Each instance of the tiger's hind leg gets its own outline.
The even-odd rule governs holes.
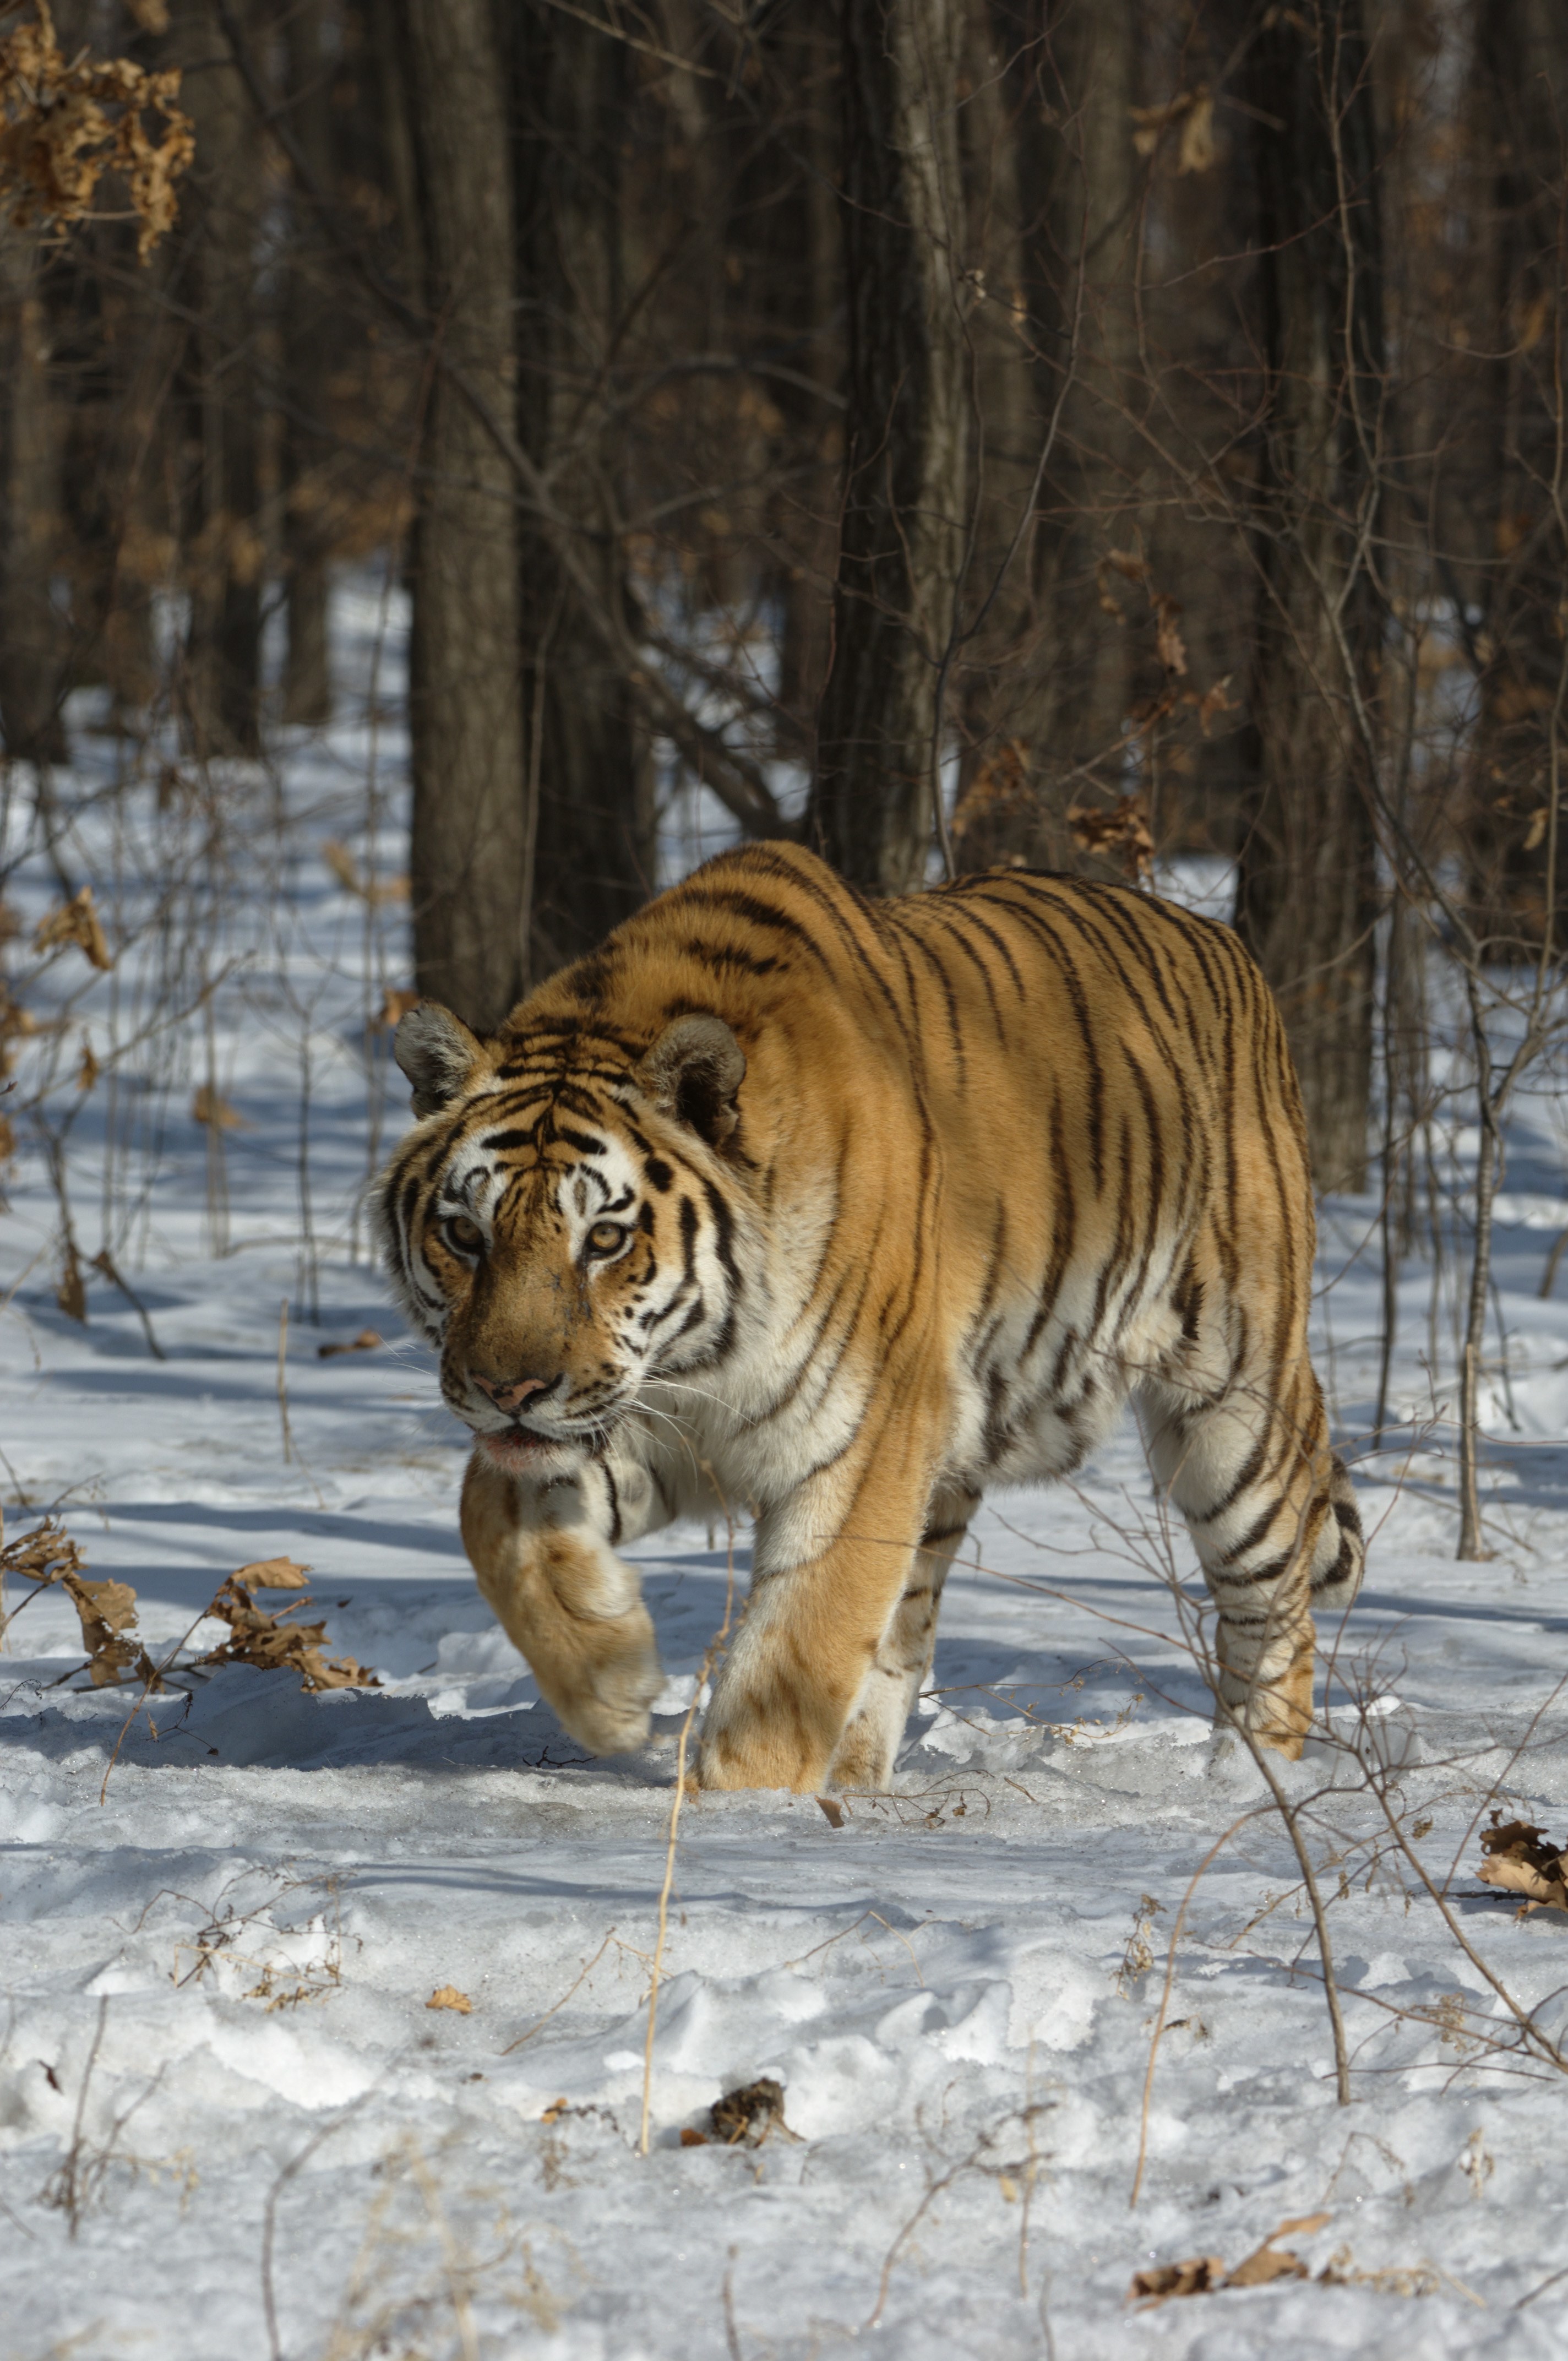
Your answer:
[[[1337,1617],[1352,1603],[1359,1587],[1365,1551],[1357,1507],[1343,1461],[1330,1447],[1319,1381],[1303,1355],[1272,1388],[1259,1377],[1235,1378],[1218,1400],[1198,1401],[1161,1384],[1145,1388],[1145,1419],[1153,1470],[1184,1514],[1218,1612],[1217,1718],[1241,1720],[1259,1741],[1295,1759],[1311,1721],[1316,1615]]]
[[[941,1595],[947,1575],[980,1496],[957,1488],[940,1489],[933,1498],[920,1543],[912,1556],[909,1575],[832,1758],[827,1784],[839,1790],[883,1790],[888,1785],[907,1719],[931,1669]]]

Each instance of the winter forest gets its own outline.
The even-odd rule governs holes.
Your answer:
[[[1568,7],[1555,0],[0,0],[0,2361],[815,2361],[848,2345],[895,2360],[1557,2354],[1568,2026]],[[1003,868],[1117,881],[1234,927],[1274,991],[1300,1081],[1319,1208],[1312,1349],[1370,1543],[1365,1588],[1321,1649],[1317,1719],[1298,1763],[1214,1729],[1213,1637],[1198,1563],[1130,1421],[1065,1484],[987,1499],[949,1577],[932,1674],[885,1791],[700,1793],[685,1776],[751,1565],[744,1512],[635,1543],[666,1680],[641,1753],[597,1759],[567,1735],[474,1586],[456,1521],[467,1444],[376,1261],[367,1192],[411,1119],[394,1029],[425,998],[479,1030],[717,851],[787,839],[878,898]]]

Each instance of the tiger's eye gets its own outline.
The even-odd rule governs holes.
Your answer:
[[[467,1216],[459,1215],[449,1218],[444,1224],[447,1243],[459,1252],[471,1255],[477,1252],[483,1242],[483,1235],[478,1225]]]
[[[594,1224],[587,1234],[587,1246],[593,1256],[605,1257],[617,1253],[623,1245],[628,1234],[623,1224],[610,1221],[602,1221]]]

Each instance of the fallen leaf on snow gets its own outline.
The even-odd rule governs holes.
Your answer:
[[[710,2114],[713,2138],[726,2146],[761,2146],[775,2128],[792,2139],[796,2137],[784,2122],[784,2088],[772,2077],[763,2077],[752,2083],[729,2092],[714,2103]]]
[[[1140,2310],[1153,2309],[1171,2299],[1215,2292],[1223,2289],[1257,2287],[1284,2277],[1305,2279],[1308,2267],[1290,2250],[1277,2248],[1275,2242],[1287,2235],[1310,2235],[1326,2226],[1332,2216],[1324,2213],[1283,2220],[1264,2242],[1227,2274],[1221,2257],[1211,2256],[1193,2257],[1173,2265],[1156,2266],[1134,2274],[1127,2301],[1139,2301]]]
[[[1522,1916],[1544,1907],[1568,1912],[1568,1854],[1547,1838],[1542,1828],[1519,1819],[1504,1822],[1499,1810],[1493,1809],[1490,1827],[1481,1832],[1480,1840],[1486,1858],[1476,1872],[1483,1883],[1525,1896]]]
[[[429,2010],[448,2010],[466,2015],[472,2014],[473,2004],[470,1997],[448,1982],[435,1989],[424,2005]]]

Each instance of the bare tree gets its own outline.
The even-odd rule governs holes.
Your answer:
[[[578,527],[598,603],[630,639],[637,628],[620,519],[625,499],[625,442],[614,399],[626,311],[620,148],[631,92],[627,47],[581,14],[531,5],[510,18],[519,333],[518,436]],[[530,787],[537,809],[531,973],[537,977],[588,950],[648,895],[654,877],[654,818],[650,737],[624,668],[590,628],[548,536],[525,521],[521,538],[521,619]]]
[[[400,0],[406,97],[415,171],[417,235],[433,346],[452,368],[427,368],[412,561],[413,604],[409,698],[413,798],[411,862],[417,984],[482,1028],[496,1026],[526,983],[530,835],[519,655],[519,544],[514,475],[472,395],[494,416],[507,418],[516,399],[511,177],[502,56],[490,0]]]
[[[876,894],[907,891],[923,882],[937,815],[938,669],[951,635],[964,554],[969,420],[963,280],[963,211],[953,97],[962,35],[961,0],[843,0],[844,177],[843,225],[849,320],[850,408],[830,665],[820,713],[810,825],[817,843],[852,882]]]
[[[258,289],[263,173],[259,131],[241,76],[225,57],[214,0],[187,0],[174,19],[170,46],[180,64],[197,139],[191,203],[194,231],[181,296],[191,325],[186,352],[186,379],[194,466],[187,534],[190,611],[182,700],[190,740],[200,755],[260,753],[260,631],[266,551],[260,516],[262,315]]]
[[[1261,583],[1249,702],[1256,749],[1241,855],[1235,921],[1278,997],[1300,1081],[1318,1187],[1359,1186],[1364,1179],[1372,1057],[1376,896],[1372,765],[1376,736],[1365,720],[1376,695],[1384,615],[1372,568],[1382,480],[1380,407],[1386,389],[1376,129],[1361,0],[1306,0],[1301,7],[1266,14],[1252,36],[1243,82],[1253,117],[1259,256],[1259,336],[1266,379],[1255,512]]]

